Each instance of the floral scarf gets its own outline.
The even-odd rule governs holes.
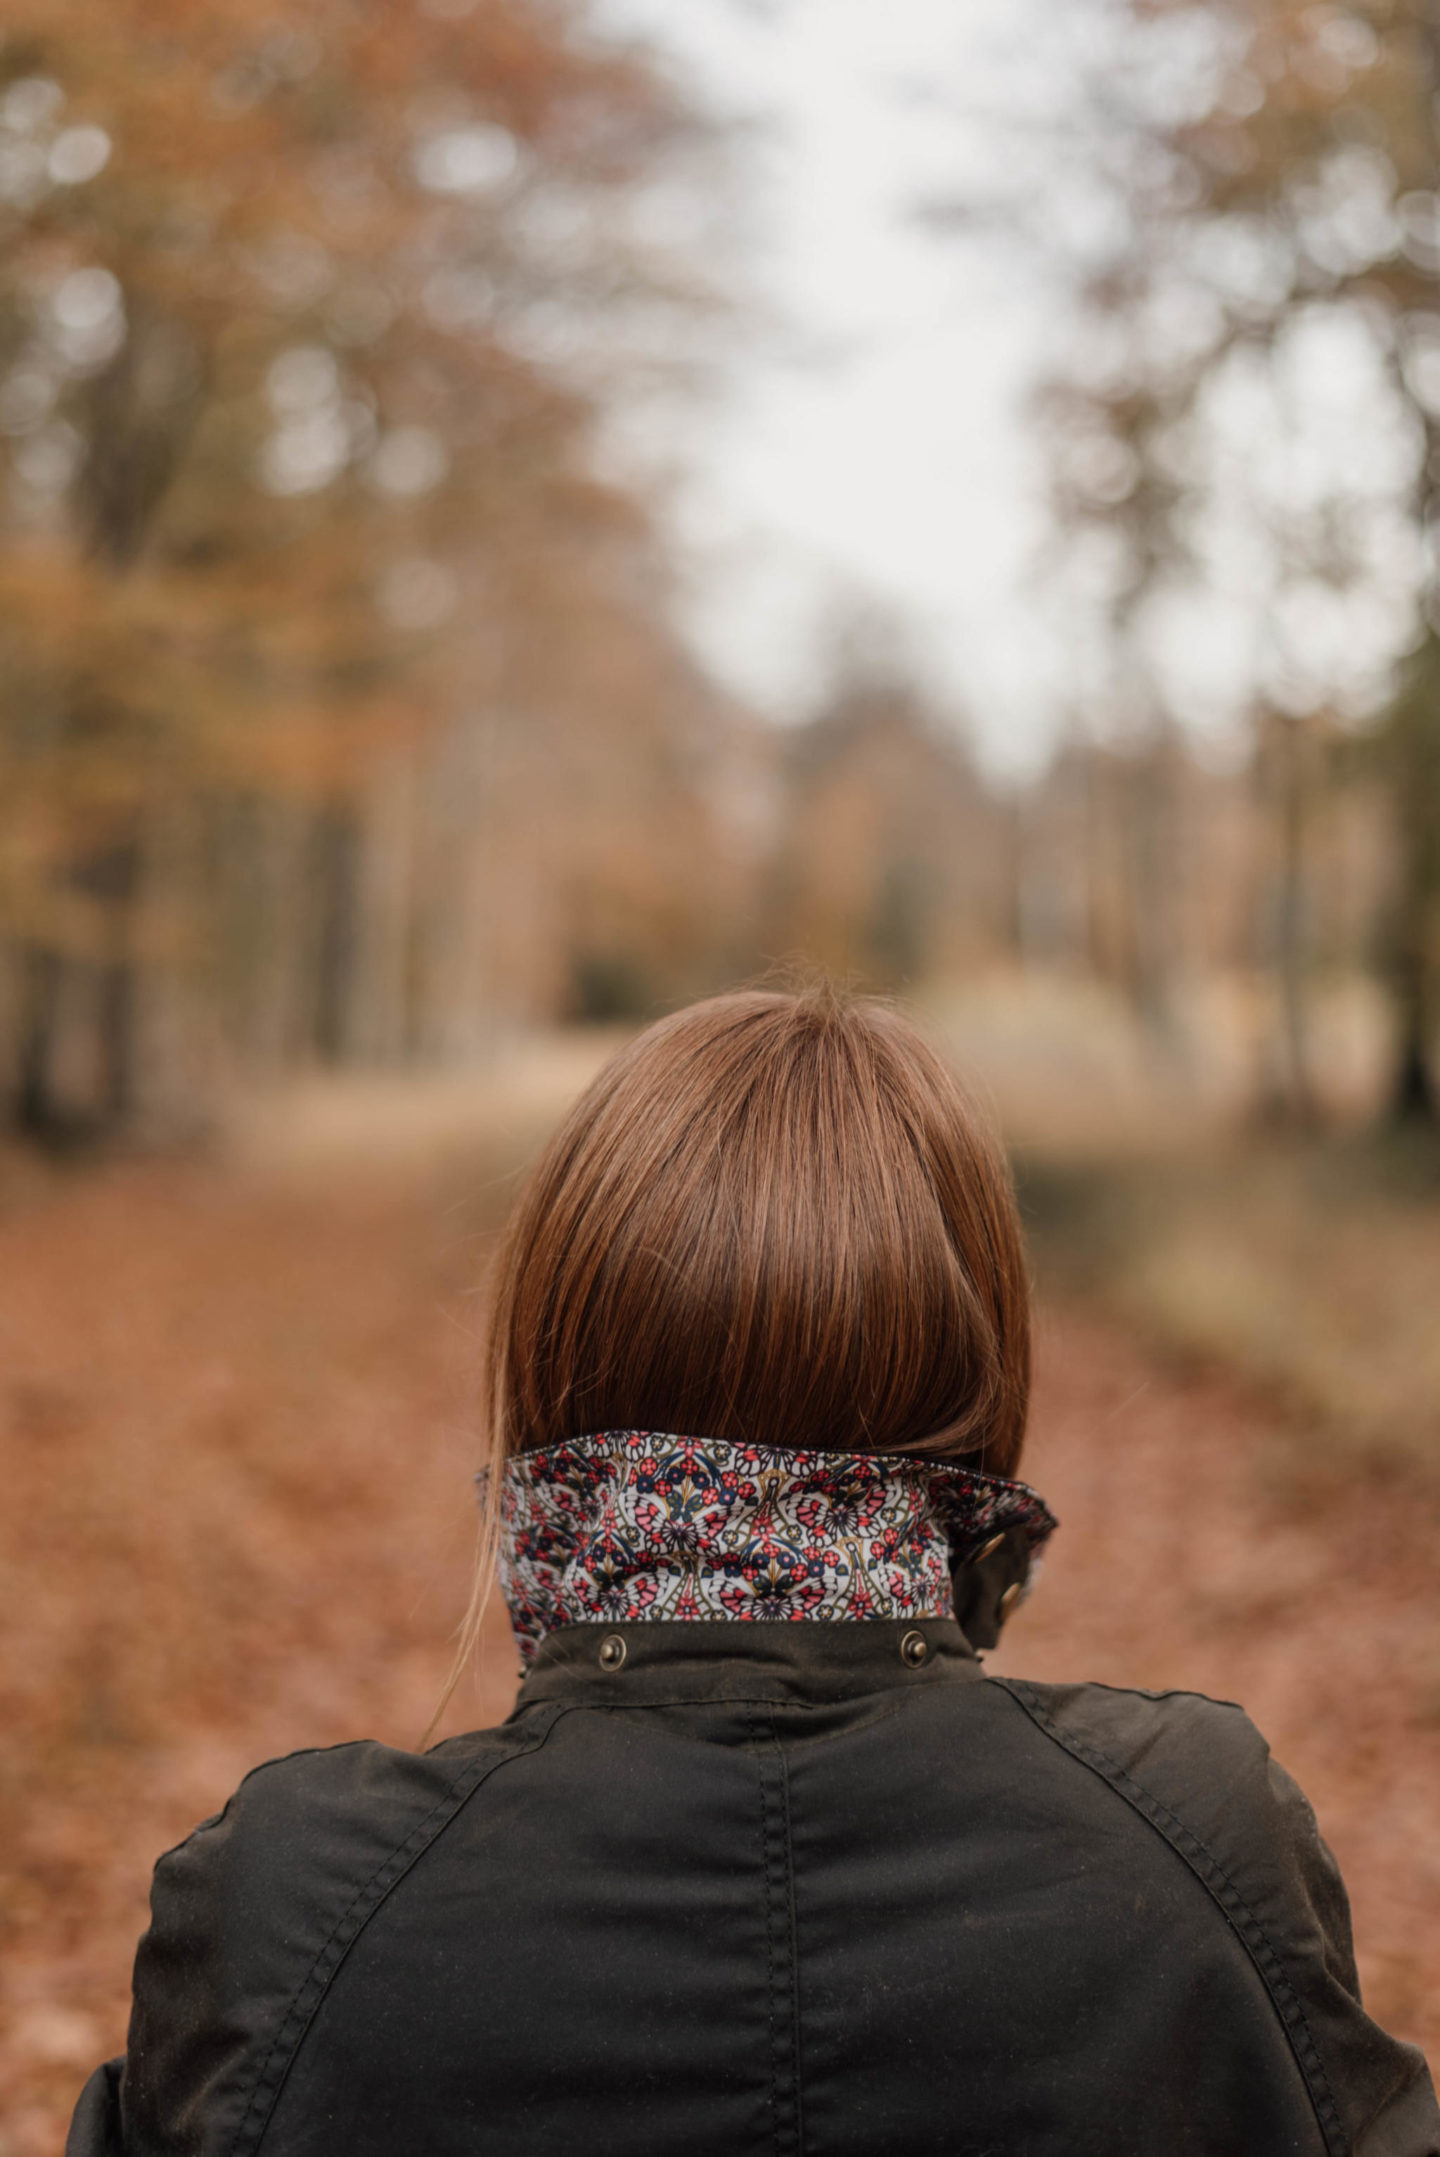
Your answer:
[[[1057,1525],[1041,1499],[1029,1486],[953,1464],[913,1457],[780,1449],[716,1439],[622,1430],[581,1437],[514,1457],[503,1472],[499,1577],[525,1661],[548,1631],[568,1624],[670,1620],[863,1620],[953,1616],[951,1571],[1008,1528],[1021,1527],[1034,1552]]]

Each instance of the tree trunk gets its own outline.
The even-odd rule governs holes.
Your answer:
[[[100,970],[96,1017],[99,1070],[99,1118],[108,1129],[120,1128],[133,1117],[139,1094],[138,1049],[138,994],[135,919],[141,884],[141,846],[133,836],[118,843],[95,865],[88,881],[105,902],[110,950]]]
[[[1150,736],[1126,756],[1124,774],[1125,797],[1121,838],[1125,856],[1127,960],[1125,978],[1132,1007],[1149,1036],[1169,1056],[1181,1053],[1175,995],[1179,964],[1178,937],[1179,822],[1174,745],[1167,722],[1159,721]]]
[[[1399,875],[1390,935],[1390,974],[1398,1021],[1396,1059],[1390,1089],[1390,1118],[1406,1124],[1440,1125],[1440,1101],[1432,1061],[1436,1028],[1440,1015],[1440,642],[1433,631],[1415,659],[1408,685],[1390,715],[1383,742],[1398,839]]]
[[[1390,1091],[1391,1121],[1440,1127],[1440,1097],[1431,1063],[1435,1025],[1440,1013],[1440,644],[1440,581],[1432,568],[1425,596],[1429,628],[1408,688],[1392,716],[1389,730],[1390,770],[1400,844],[1401,874],[1394,931],[1392,976],[1399,1020],[1397,1054]],[[1423,427],[1425,454],[1420,468],[1418,509],[1421,528],[1429,539],[1432,564],[1440,528],[1440,425],[1428,407],[1414,407]],[[1434,154],[1434,184],[1440,184],[1440,7],[1435,0],[1420,0],[1417,20],[1428,58],[1424,116]]]
[[[18,1062],[14,1123],[24,1136],[44,1142],[53,1138],[62,1121],[53,1092],[53,1049],[59,1001],[61,962],[57,954],[41,947],[32,947],[23,954],[18,1037]]]
[[[1308,837],[1310,798],[1310,744],[1304,719],[1270,713],[1262,737],[1274,805],[1277,853],[1273,926],[1273,958],[1279,1008],[1278,1050],[1273,1086],[1266,1084],[1266,1107],[1286,1121],[1302,1127],[1314,1126],[1318,1113],[1309,1055],[1309,944]]]
[[[1435,1019],[1432,971],[1426,952],[1418,944],[1410,943],[1397,954],[1394,976],[1399,1019],[1399,1036],[1390,1100],[1390,1117],[1395,1123],[1433,1128],[1440,1124],[1440,1097],[1429,1061]]]
[[[312,990],[311,1031],[314,1048],[325,1062],[338,1065],[350,1059],[355,1032],[354,994],[357,947],[357,833],[348,803],[322,809],[318,813],[312,835],[317,930]]]

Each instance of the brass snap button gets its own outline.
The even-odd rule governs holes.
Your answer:
[[[602,1642],[599,1652],[599,1662],[601,1667],[608,1671],[618,1670],[624,1663],[627,1653],[627,1644],[624,1638],[618,1634],[610,1634]]]
[[[1022,1593],[1023,1583],[1015,1582],[1007,1587],[1000,1598],[998,1607],[1001,1620],[1007,1618],[1018,1602]]]
[[[1005,1539],[1003,1531],[992,1537],[977,1551],[969,1562],[973,1564],[982,1563],[1000,1548]]]
[[[928,1643],[923,1633],[912,1629],[903,1636],[900,1643],[900,1653],[902,1661],[910,1668],[919,1668],[928,1660],[929,1648]]]

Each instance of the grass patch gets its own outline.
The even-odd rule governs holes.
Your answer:
[[[1440,1144],[1419,1135],[1323,1142],[1210,1142],[1178,1156],[1073,1160],[1022,1151],[1016,1163],[1022,1203],[1041,1289],[1094,1302],[1176,1357],[1221,1365],[1281,1401],[1298,1423],[1364,1454],[1374,1467],[1419,1465],[1440,1476]]]

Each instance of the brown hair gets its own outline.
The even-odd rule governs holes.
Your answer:
[[[1002,1152],[942,1060],[892,1008],[821,988],[802,993],[743,991],[694,1005],[650,1027],[606,1065],[549,1142],[515,1210],[497,1255],[488,1354],[492,1498],[510,1454],[601,1429],[652,1429],[801,1448],[963,1455],[987,1471],[1013,1473],[1023,1444],[1030,1376],[1028,1281],[1012,1185]],[[430,1737],[478,1641],[495,1569],[499,1506],[485,1505],[474,1591]]]
[[[1023,1441],[1029,1381],[1028,1283],[1013,1192],[1005,1160],[942,1060],[893,1009],[823,989],[800,994],[746,991],[699,1003],[649,1027],[600,1073],[550,1142],[513,1217],[499,1255],[488,1363],[495,1458],[587,1432],[640,1428],[821,1449],[962,1454],[1001,1474],[1014,1470]]]

